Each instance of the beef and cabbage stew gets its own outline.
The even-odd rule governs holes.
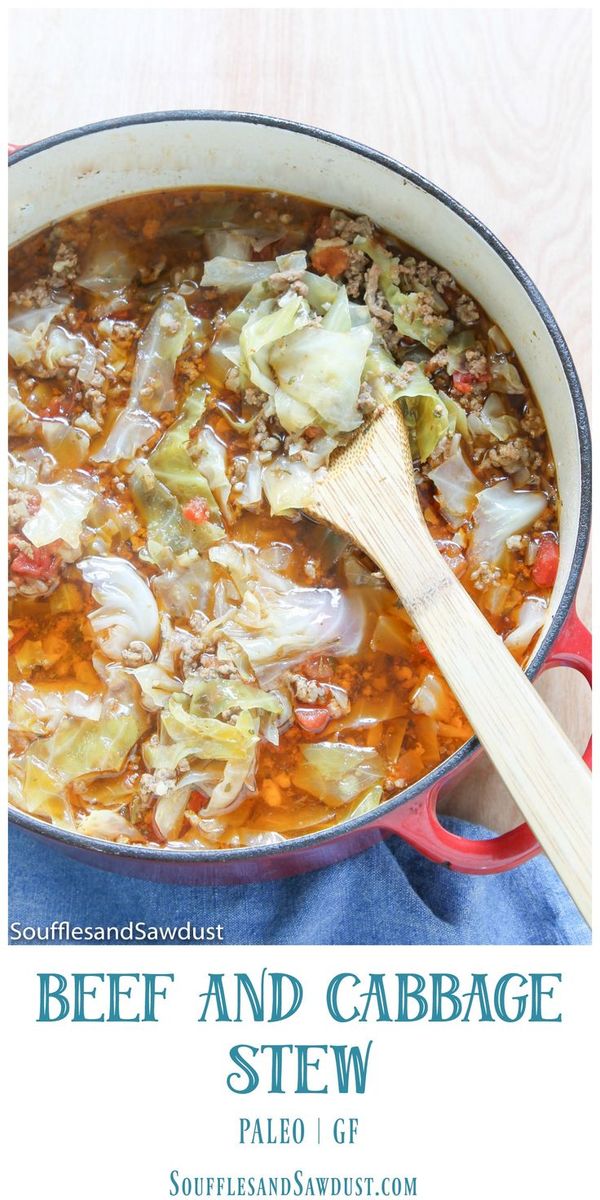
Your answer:
[[[275,193],[206,189],[159,193],[120,201],[69,218],[31,238],[12,252],[9,312],[9,410],[10,796],[15,807],[62,828],[117,842],[211,848],[262,845],[321,829],[369,811],[431,770],[469,738],[471,730],[431,656],[380,572],[353,544],[303,515],[303,507],[334,449],[385,404],[403,405],[422,510],[437,546],[516,658],[524,663],[545,618],[558,561],[556,474],[541,414],[512,348],[501,331],[448,273],[361,217]]]

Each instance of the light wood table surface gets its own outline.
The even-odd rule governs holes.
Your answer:
[[[121,9],[96,10],[50,9],[11,11],[9,139],[22,144],[81,124],[142,111],[183,108],[226,108],[269,114],[312,123],[370,144],[422,172],[476,213],[514,253],[539,286],[554,313],[572,351],[587,396],[590,388],[590,16],[585,10],[518,10],[268,9]],[[517,814],[489,765],[482,760],[447,803],[450,810],[502,830],[516,823]],[[586,743],[591,715],[587,687],[576,673],[556,669],[545,676],[539,688],[579,748]],[[590,583],[587,569],[578,597],[579,615],[590,624]]]

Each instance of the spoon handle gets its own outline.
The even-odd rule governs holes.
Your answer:
[[[399,596],[489,756],[586,921],[591,925],[591,774],[524,673],[438,551],[405,480],[398,478],[398,447],[391,444],[355,462],[353,472],[326,480],[318,490],[321,498],[313,510],[348,533],[379,566]]]

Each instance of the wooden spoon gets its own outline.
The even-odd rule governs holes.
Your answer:
[[[523,672],[439,553],[422,515],[416,492],[408,437],[400,409],[390,407],[361,428],[349,444],[335,455],[325,477],[316,485],[307,511],[351,537],[383,571],[427,645],[485,749],[586,921],[591,925],[591,774]]]

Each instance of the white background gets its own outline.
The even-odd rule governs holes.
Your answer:
[[[588,948],[224,948],[86,949],[64,948],[9,951],[10,1095],[9,1130],[12,1170],[5,1196],[18,1200],[161,1200],[169,1195],[169,1172],[176,1167],[182,1174],[291,1173],[297,1168],[319,1174],[417,1175],[421,1200],[532,1200],[552,1196],[586,1200],[592,1195],[592,1150],[596,1134],[586,1090],[593,1024],[592,955]],[[489,971],[491,981],[504,971],[561,972],[562,1024],[337,1024],[326,1014],[324,990],[336,971],[379,972],[451,970],[468,982],[471,972]],[[232,1043],[300,1042],[365,1044],[371,1037],[373,1045],[365,1095],[340,1097],[333,1088],[327,1096],[268,1096],[264,1087],[247,1097],[234,1097],[226,1085]],[[157,1001],[161,1019],[156,1025],[37,1024],[38,973],[42,971],[171,971],[177,976],[166,1001]],[[263,966],[301,976],[306,995],[299,1014],[281,1024],[197,1024],[208,971],[259,973]],[[238,1120],[242,1116],[303,1116],[308,1126],[320,1115],[324,1132],[335,1115],[357,1115],[361,1125],[356,1147],[317,1146],[243,1149],[238,1145]]]

